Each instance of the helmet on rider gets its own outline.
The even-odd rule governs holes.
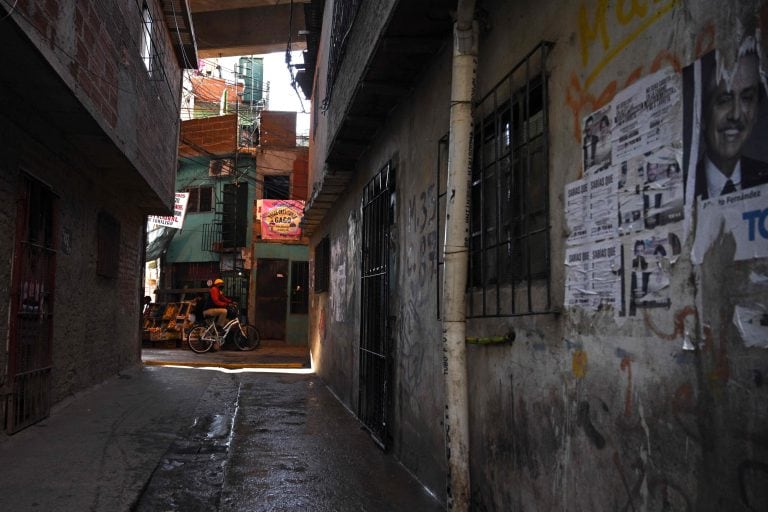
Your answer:
[[[216,286],[220,286],[224,284],[224,282],[222,279],[218,278],[214,280],[213,285]]]

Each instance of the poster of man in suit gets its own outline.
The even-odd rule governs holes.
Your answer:
[[[704,199],[721,196],[768,182],[768,163],[762,159],[761,148],[752,141],[758,118],[766,93],[761,78],[758,53],[755,38],[749,36],[742,44],[732,69],[728,73],[714,52],[701,59],[701,112],[700,135],[701,148],[696,166],[695,187],[695,197]]]
[[[750,236],[749,223],[745,221],[751,211],[768,207],[768,127],[768,90],[759,36],[745,35],[729,52],[711,51],[683,70],[684,110],[684,166],[687,170],[686,189],[686,204],[697,210],[695,241],[692,256],[693,263],[699,263],[716,238],[722,224],[734,237],[737,247],[734,260],[768,256],[768,241]]]

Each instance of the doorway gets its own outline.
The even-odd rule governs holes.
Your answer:
[[[359,376],[359,417],[370,432],[373,438],[382,448],[386,448],[388,436],[391,348],[388,300],[388,276],[390,249],[391,194],[394,182],[393,170],[388,163],[366,186],[363,191],[362,239],[361,312]]]
[[[257,259],[256,293],[256,325],[259,330],[263,340],[286,340],[286,319],[288,300],[288,274],[289,268],[287,259]]]
[[[52,366],[52,346],[53,291],[55,279],[55,196],[47,187],[28,177],[23,179],[19,198],[12,273],[9,330],[9,374],[11,391],[6,400],[6,431],[10,434],[17,432],[47,417],[50,409],[50,393]]]

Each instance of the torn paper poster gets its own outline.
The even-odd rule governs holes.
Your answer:
[[[705,205],[704,217],[697,220],[694,258],[700,262],[704,253],[718,237],[717,231],[727,222],[710,209],[720,206],[711,200],[749,191],[768,182],[768,146],[765,142],[768,131],[768,125],[764,122],[766,83],[761,53],[755,50],[760,37],[759,33],[745,33],[734,52],[726,54],[716,51],[707,53],[683,70],[685,126],[685,163],[687,175],[686,208],[692,211]],[[746,255],[740,242],[740,255],[735,259],[746,259],[760,255]],[[740,115],[734,120],[731,114],[735,111]],[[687,232],[693,224],[686,220]],[[703,221],[706,225],[705,231],[700,230]]]
[[[565,282],[565,294],[564,305],[567,307],[580,307],[589,309],[592,302],[591,297],[597,293],[591,290],[589,278],[590,254],[589,248],[585,246],[566,249],[566,256],[565,267],[566,271]]]
[[[581,179],[567,184],[565,188],[565,210],[566,222],[569,232],[566,243],[570,246],[582,244],[588,241],[588,237],[589,231],[587,226],[588,192],[588,181]]]
[[[651,152],[645,156],[645,181],[643,191],[643,199],[645,214],[645,229],[650,229],[681,221],[683,217],[684,197],[684,183],[680,160],[682,155],[680,151],[670,147],[664,147]]]
[[[629,255],[630,261],[628,266],[629,280],[629,312],[631,316],[635,315],[638,308],[653,308],[657,307],[668,308],[672,305],[668,288],[671,282],[671,265],[675,263],[682,250],[678,234],[670,233],[661,236],[650,235],[634,239]]]
[[[615,123],[612,132],[612,162],[626,161],[635,156],[647,153],[662,145],[682,140],[682,80],[673,68],[666,68],[641,79],[618,93],[613,101]]]
[[[621,304],[621,245],[613,241],[566,249],[566,275],[565,306],[570,307],[580,307],[584,309],[599,310],[610,306],[617,310]]]
[[[589,187],[589,199],[587,224],[589,231],[589,240],[595,242],[616,237],[618,232],[618,172],[614,167],[612,170],[601,173],[588,179]]]
[[[637,155],[620,164],[618,188],[619,218],[618,232],[621,236],[678,222],[684,218],[684,181],[681,163],[682,152],[677,148],[670,146],[664,146],[642,155]]]
[[[764,305],[759,304],[755,304],[749,307],[741,306],[737,305],[735,308],[733,321],[747,347],[753,347],[768,348],[768,311]]]
[[[612,105],[609,105],[591,114],[584,118],[582,126],[583,140],[582,138],[583,161],[584,176],[590,176],[606,169],[611,165],[611,157],[612,133],[611,129],[613,116],[612,111]]]
[[[697,207],[697,216],[695,238],[691,258],[694,264],[701,264],[706,253],[721,235],[732,235],[736,243],[736,249],[733,259],[739,261],[768,257],[768,183],[714,198],[699,200]]]

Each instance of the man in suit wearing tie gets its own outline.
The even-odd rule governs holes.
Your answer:
[[[741,46],[738,59],[728,82],[722,76],[718,82],[714,66],[710,66],[710,77],[703,77],[703,119],[701,128],[705,147],[704,156],[698,161],[694,195],[702,200],[745,189],[768,182],[768,163],[749,158],[742,155],[744,145],[752,133],[755,124],[760,103],[764,95],[759,74],[759,61],[754,38]]]

